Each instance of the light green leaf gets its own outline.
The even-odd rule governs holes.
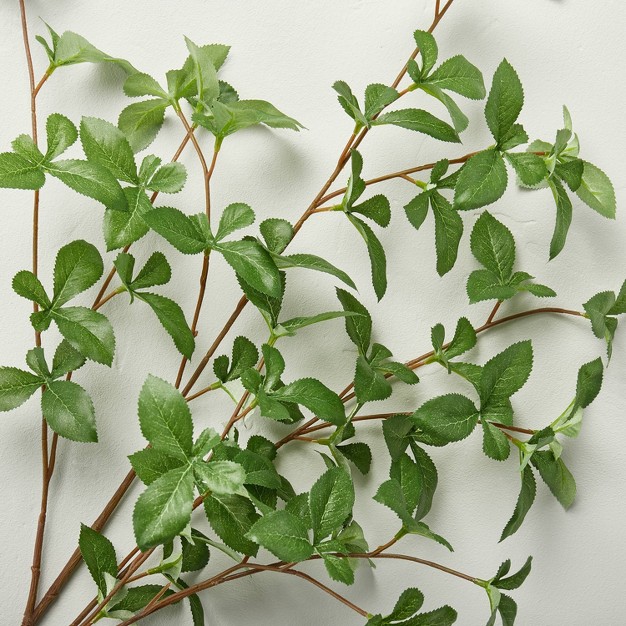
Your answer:
[[[522,108],[524,100],[523,88],[516,72],[505,58],[498,67],[494,75],[490,93],[485,108],[485,118],[493,136],[497,142],[501,141],[517,120]]]
[[[45,381],[40,376],[36,376],[29,372],[13,367],[0,367],[0,411],[8,411],[18,407],[29,399]]]
[[[507,185],[507,174],[504,162],[499,152],[492,149],[488,149],[473,156],[469,159],[460,171],[455,188],[454,208],[458,210],[471,210],[493,203],[503,195]]]
[[[45,157],[47,161],[52,160],[59,156],[75,143],[78,137],[78,131],[72,122],[66,117],[58,113],[54,113],[48,116],[46,123],[47,149]]]
[[[313,486],[310,492],[309,503],[315,544],[337,530],[351,513],[354,502],[354,488],[351,478],[343,469],[338,467],[327,470]]]
[[[213,56],[210,51],[203,47],[198,46],[185,36],[186,44],[192,58],[195,71],[197,94],[200,99],[209,102],[219,96],[219,87],[216,70],[213,60]]]
[[[472,231],[470,243],[472,252],[476,258],[482,265],[500,278],[503,283],[511,277],[515,258],[515,242],[513,236],[507,227],[485,211],[476,222]]]
[[[281,560],[288,562],[293,561],[297,562],[307,560],[313,553],[313,548],[308,538],[308,531],[304,523],[296,516],[286,510],[272,511],[257,521],[247,533],[248,538],[264,547]]]
[[[170,103],[165,99],[157,98],[134,103],[131,104],[122,110],[118,119],[118,127],[126,136],[132,148],[135,153],[144,149],[154,141],[162,126],[165,114],[165,110]]]
[[[152,77],[145,73],[141,73],[137,72],[129,75],[124,83],[123,88],[125,95],[132,97],[138,97],[150,95],[160,98],[168,98],[168,93],[164,91],[157,81]]]
[[[81,142],[86,156],[89,161],[105,168],[116,178],[131,183],[138,183],[137,171],[132,149],[123,132],[114,125],[101,119],[90,117],[82,117],[80,131]]]
[[[616,205],[615,190],[609,178],[600,168],[584,160],[584,167],[581,184],[576,190],[577,196],[590,207],[605,217],[615,219]]]
[[[143,552],[151,547],[167,542],[183,531],[190,521],[193,501],[193,473],[191,465],[187,465],[169,471],[150,484],[138,499],[133,512],[133,524],[137,545]]]
[[[284,402],[295,403],[306,407],[318,417],[337,425],[345,424],[345,411],[344,406],[337,394],[317,380],[312,378],[302,378],[274,391],[271,397]]]
[[[82,387],[71,381],[55,381],[47,384],[46,388],[42,395],[42,413],[47,423],[57,434],[70,440],[84,442],[94,442],[98,440],[96,428],[94,407],[90,397]]]
[[[21,189],[36,190],[42,187],[45,182],[45,175],[39,166],[33,164],[20,155],[13,153],[6,152],[0,154],[0,187]]]
[[[209,463],[202,461],[197,461],[194,465],[194,472],[197,478],[203,486],[203,491],[209,490],[211,492],[217,494],[232,494],[240,492],[246,479],[246,473],[241,465],[232,461],[224,460],[222,461],[213,461]]]
[[[187,173],[185,168],[181,163],[175,162],[170,162],[158,169],[154,174],[147,185],[147,188],[155,192],[168,193],[177,193],[183,188],[187,178]]]
[[[430,32],[419,30],[414,31],[414,36],[422,61],[422,72],[425,76],[434,66],[438,57],[438,47],[434,37]]]
[[[220,241],[237,230],[247,227],[254,223],[255,216],[253,211],[248,204],[241,203],[234,203],[227,206],[223,211],[220,220],[218,230],[215,236],[216,241]]]
[[[464,56],[458,55],[445,60],[427,79],[426,82],[440,88],[452,91],[471,99],[484,99],[486,92],[482,74],[478,68],[472,64]]]
[[[70,160],[61,160],[46,164],[45,168],[48,173],[62,181],[66,185],[78,193],[94,199],[103,204],[106,208],[121,211],[128,211],[128,206],[126,197],[116,178],[105,168],[92,162],[72,159]]]
[[[55,261],[54,274],[54,289],[53,306],[56,308],[61,306],[96,283],[103,274],[103,262],[99,252],[93,245],[83,240],[76,240],[60,248]]]
[[[214,246],[216,251],[220,252],[235,271],[239,275],[254,288],[263,293],[276,298],[282,296],[282,285],[279,271],[269,253],[256,241],[240,240],[242,241],[222,242]]]
[[[396,89],[382,84],[369,84],[365,91],[365,110],[364,114],[366,119],[370,121],[376,116],[385,108],[392,103],[398,98],[398,93]]]
[[[391,124],[426,134],[442,141],[460,143],[460,139],[455,129],[445,122],[441,120],[425,110],[411,108],[402,110],[393,111],[380,115],[372,124],[379,125]]]
[[[148,225],[177,249],[184,254],[196,254],[205,250],[209,244],[204,235],[196,225],[193,220],[177,209],[169,207],[159,207],[150,211],[143,215],[143,219]]]
[[[114,546],[106,537],[97,531],[81,523],[81,528],[79,538],[79,547],[81,555],[90,573],[96,584],[98,589],[103,595],[107,595],[107,586],[105,573],[115,578],[117,577],[117,559]]]
[[[112,364],[115,347],[115,340],[112,327],[107,318],[100,313],[84,307],[66,307],[58,309],[54,309],[51,314],[61,333],[70,344],[87,358],[109,366]]]
[[[463,395],[453,393],[434,398],[424,403],[411,416],[413,421],[419,429],[445,442],[459,441],[470,435],[478,422],[478,411],[472,402]]]
[[[270,103],[262,100],[240,100],[229,104],[230,110],[235,112],[239,119],[239,123],[245,127],[258,124],[263,124],[271,128],[288,129],[298,131],[304,127],[296,120],[286,115],[280,111]]]

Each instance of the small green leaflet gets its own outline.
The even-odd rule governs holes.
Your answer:
[[[536,493],[536,483],[533,471],[528,464],[521,473],[521,490],[513,513],[511,518],[507,523],[501,534],[500,541],[502,541],[516,532],[521,526],[534,501]]]
[[[496,142],[500,142],[514,125],[521,111],[524,100],[523,89],[517,73],[505,58],[498,67],[494,75],[492,84],[485,108],[485,116],[490,130]]]
[[[460,394],[453,393],[437,397],[426,402],[412,414],[412,420],[419,429],[434,437],[439,441],[446,443],[462,440],[471,434],[478,422],[479,414],[474,404],[467,398]]]
[[[458,210],[469,210],[479,208],[495,202],[503,195],[506,189],[508,177],[504,160],[498,151],[494,149],[488,149],[472,156],[461,168],[455,188],[454,208]]]
[[[100,593],[104,596],[108,593],[107,585],[105,573],[116,579],[118,570],[117,559],[114,546],[106,537],[95,530],[84,524],[81,525],[79,540],[79,548],[83,559]]]
[[[316,544],[341,526],[351,512],[354,504],[354,487],[351,479],[347,472],[337,467],[327,470],[313,486],[310,492],[309,503],[314,536],[314,540]]]

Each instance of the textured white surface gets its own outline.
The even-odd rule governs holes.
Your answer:
[[[251,204],[260,218],[279,215],[295,221],[328,175],[351,129],[329,86],[337,79],[347,80],[359,95],[369,82],[391,82],[412,48],[412,30],[430,24],[432,2],[424,0],[343,0],[240,2],[218,0],[95,2],[28,2],[32,36],[43,31],[38,15],[59,30],[75,30],[108,52],[130,59],[136,66],[158,77],[184,59],[183,33],[200,43],[223,42],[234,46],[223,75],[246,97],[266,98],[309,128],[303,133],[257,130],[241,133],[225,144],[214,180],[214,207],[240,200]],[[520,565],[529,553],[535,556],[533,573],[518,593],[520,626],[616,626],[626,623],[626,598],[623,587],[626,547],[624,378],[626,371],[626,340],[619,330],[602,397],[588,409],[581,438],[568,442],[564,455],[578,482],[579,495],[573,509],[565,513],[540,482],[537,500],[520,532],[500,545],[496,542],[517,498],[518,480],[514,458],[500,465],[482,456],[480,436],[435,452],[441,484],[428,522],[456,546],[455,554],[415,537],[402,541],[405,550],[481,577],[489,577],[505,557]],[[458,0],[437,30],[442,59],[460,52],[479,65],[488,80],[503,55],[519,70],[527,94],[521,119],[532,137],[550,137],[561,121],[561,105],[567,102],[582,142],[583,156],[603,167],[617,184],[618,206],[623,199],[623,82],[626,10],[621,2]],[[100,445],[61,444],[52,490],[42,587],[46,588],[76,544],[79,521],[91,522],[127,470],[126,455],[143,446],[134,408],[138,391],[148,372],[173,380],[179,359],[151,314],[120,297],[104,308],[116,328],[118,347],[112,370],[91,364],[76,376],[92,395],[98,414]],[[294,242],[293,251],[317,251],[353,274],[376,319],[376,336],[404,361],[428,349],[430,326],[440,321],[450,326],[463,314],[479,325],[489,312],[489,304],[469,306],[463,285],[475,264],[468,251],[468,236],[476,214],[464,215],[466,231],[457,267],[441,281],[435,273],[431,219],[418,233],[408,226],[400,208],[412,195],[403,180],[381,188],[393,202],[394,220],[381,236],[388,250],[390,288],[382,303],[375,305],[364,248],[338,214],[315,216]],[[518,243],[518,266],[558,289],[557,303],[574,309],[600,289],[617,289],[624,278],[626,221],[622,211],[612,224],[578,202],[566,249],[553,263],[546,262],[555,209],[547,191],[528,194],[512,189],[491,210],[512,229]],[[25,600],[39,495],[39,410],[35,399],[0,419],[0,516],[2,600],[0,624],[18,624]],[[583,320],[540,317],[509,325],[482,337],[470,358],[480,363],[516,339],[533,338],[537,362],[529,384],[513,399],[520,423],[535,428],[549,423],[569,401],[578,366],[603,352]],[[213,626],[363,624],[363,620],[300,580],[264,574],[205,593],[207,623]],[[361,567],[354,587],[341,589],[352,600],[373,613],[390,609],[400,589],[413,585],[425,591],[428,609],[448,602],[460,611],[459,626],[480,626],[488,616],[487,600],[479,589],[435,571],[408,564],[381,562],[375,572]],[[0,341],[3,365],[20,365],[32,342],[28,303],[11,292],[10,280],[16,271],[30,266],[31,193],[2,190]],[[40,119],[58,110],[77,122],[82,114],[114,120],[127,101],[117,69],[83,65],[58,71],[40,95]],[[366,177],[473,150],[490,143],[479,103],[462,102],[472,121],[462,146],[446,145],[402,129],[384,128],[372,132],[363,145]],[[100,206],[71,192],[52,179],[42,191],[41,274],[48,285],[56,249],[71,238],[86,238],[103,250]],[[314,374],[338,390],[350,380],[354,356],[339,321],[283,343],[289,378]],[[3,2],[0,9],[3,100],[0,118],[0,148],[6,151],[13,136],[29,130],[27,83],[16,2]],[[331,279],[322,275],[293,272],[285,310],[294,315],[336,307]],[[199,259],[181,256],[152,234],[134,250],[144,260],[152,249],[163,249],[174,264],[174,283],[165,289],[190,313],[195,301]],[[221,287],[206,297],[197,352],[201,355],[240,295]],[[453,385],[441,370],[424,368],[417,389],[401,388],[386,405],[392,410],[413,407]],[[92,595],[92,585],[83,567],[43,624],[65,626]],[[355,515],[366,526],[371,545],[386,541],[397,528],[391,512],[362,496]],[[311,450],[286,450],[281,463],[304,489],[322,470],[321,460]],[[202,196],[196,161],[190,149],[182,158],[192,174],[184,193],[159,200],[192,213],[201,209]],[[129,520],[136,489],[106,531],[122,554],[132,547]],[[229,405],[211,395],[193,404],[198,426],[222,424]],[[179,124],[170,116],[152,151],[167,159],[181,139]],[[251,308],[224,343],[226,352],[235,334],[259,335],[264,328]],[[186,608],[178,607],[144,622],[156,625],[191,623]],[[367,478],[355,477],[364,494],[372,494],[388,470],[382,459]],[[230,271],[218,260],[211,267],[213,284],[232,284]],[[529,295],[503,307],[507,313],[537,304]],[[46,60],[38,46],[34,54],[39,76]],[[302,566],[305,571],[322,573],[317,563]],[[406,101],[420,107],[421,97],[413,93]],[[248,432],[255,432],[262,420],[253,418]],[[378,426],[363,428],[366,442]],[[51,332],[43,345],[54,345]]]

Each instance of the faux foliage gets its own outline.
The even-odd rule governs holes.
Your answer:
[[[585,410],[599,394],[620,315],[626,312],[626,287],[593,295],[577,309],[535,308],[502,317],[500,307],[524,291],[538,298],[558,298],[556,291],[525,271],[516,256],[516,241],[523,238],[498,213],[507,187],[516,183],[542,196],[555,215],[547,258],[554,259],[565,247],[573,213],[586,206],[608,219],[616,217],[615,191],[603,170],[579,156],[580,143],[567,108],[552,141],[532,141],[523,126],[525,80],[505,58],[490,77],[460,53],[441,60],[433,31],[453,2],[437,4],[431,28],[414,32],[416,50],[395,82],[369,84],[361,98],[343,79],[332,85],[352,133],[328,181],[298,221],[285,214],[258,222],[255,211],[232,190],[232,203],[213,206],[210,186],[218,157],[232,135],[261,124],[276,131],[303,131],[304,125],[263,99],[244,99],[222,76],[231,48],[221,43],[201,44],[184,37],[179,61],[162,77],[154,77],[69,31],[60,34],[48,25],[37,38],[50,63],[39,82],[31,84],[33,127],[8,142],[0,156],[0,187],[34,191],[35,232],[39,207],[48,198],[47,181],[54,177],[83,197],[75,202],[101,205],[102,237],[92,242],[75,239],[57,249],[52,276],[39,271],[36,258],[46,239],[34,236],[34,266],[13,276],[13,292],[31,302],[34,345],[25,349],[25,362],[0,367],[0,411],[12,411],[37,394],[41,403],[44,496],[35,544],[31,583],[23,624],[32,626],[42,618],[82,559],[93,579],[95,597],[72,624],[85,626],[106,617],[128,625],[184,599],[194,626],[206,624],[201,590],[268,570],[296,576],[313,583],[360,615],[369,626],[447,626],[457,621],[457,610],[448,605],[431,609],[419,588],[400,588],[395,605],[363,609],[344,597],[344,590],[381,558],[408,560],[455,576],[485,590],[485,624],[514,625],[518,609],[510,595],[530,574],[532,557],[514,574],[507,559],[489,579],[452,570],[454,537],[443,538],[428,518],[447,468],[435,463],[434,447],[471,446],[495,461],[494,472],[512,469],[511,485],[520,492],[514,510],[502,517],[501,542],[520,529],[543,483],[566,510],[575,500],[577,483],[566,465],[568,438],[579,436]],[[146,445],[129,456],[128,476],[92,526],[70,516],[66,532],[77,534],[78,550],[47,591],[40,584],[48,494],[60,437],[76,442],[97,442],[97,425],[107,419],[94,410],[92,367],[119,367],[114,327],[126,322],[124,314],[99,309],[124,292],[139,317],[155,315],[182,358],[177,374],[168,380],[151,374],[128,398]],[[434,264],[440,277],[454,270],[466,278],[468,305],[453,329],[438,323],[431,330],[432,349],[418,357],[395,353],[378,340],[379,322],[363,304],[361,294],[372,289],[378,301],[386,295],[392,271],[379,233],[398,219],[421,247],[421,227],[431,212],[435,227]],[[566,380],[572,400],[559,416],[532,429],[519,426],[525,412],[514,397],[532,378],[535,338],[520,340],[476,363],[472,350],[487,329],[525,316],[550,313],[585,318],[594,335],[606,343],[606,353],[581,364],[576,380]],[[92,117],[73,120],[58,112],[39,121],[36,107],[40,91],[54,73],[80,63],[116,64],[121,70],[121,91],[132,100],[113,121]],[[308,219],[333,212],[367,253],[372,285],[358,284],[331,259],[286,250]],[[320,323],[339,318],[347,334],[333,338],[337,350],[352,351],[346,389],[337,390],[319,370],[294,379],[280,347],[287,341],[298,342],[303,353],[320,351],[312,338]],[[425,136],[439,158],[428,164],[368,180],[361,144],[369,132],[386,133],[385,125],[406,129],[406,146],[420,145]],[[327,273],[336,284],[337,307],[289,318],[282,308],[293,297],[289,285],[311,276],[301,270]],[[143,483],[131,514],[136,549],[125,557],[101,531],[133,481]],[[182,254],[197,258],[201,282],[195,310],[186,312],[167,292]],[[241,300],[217,337],[210,340],[199,322],[206,293],[219,298],[229,290]],[[480,101],[492,144],[458,157],[469,118],[463,110],[466,99]],[[202,210],[176,199],[188,178],[178,158],[187,144],[195,151],[203,175]],[[285,446],[319,451],[316,475],[285,476],[281,457]],[[185,138],[172,158],[146,153],[168,117],[180,123]],[[439,544],[444,565],[397,551],[408,533]],[[235,403],[231,417],[197,412],[191,401],[210,392],[226,393]],[[265,337],[227,334],[248,302],[267,326]],[[407,181],[416,195],[402,208],[371,188],[390,178]],[[388,541],[372,549],[366,535],[385,507],[397,526]],[[406,384],[418,390],[394,413],[378,413],[375,405]],[[423,391],[415,369],[440,365],[444,371],[439,394]],[[239,427],[244,418],[283,433],[276,441],[258,434],[247,438]],[[388,478],[370,490],[354,473],[368,474],[372,466],[383,467]],[[493,310],[483,325],[471,323],[472,303],[492,301]],[[226,284],[212,285],[212,266],[223,261],[231,268]],[[470,267],[457,267],[459,246],[468,246],[476,262]],[[372,449],[358,437],[365,427],[378,433],[381,445]],[[463,379],[464,392],[451,391],[445,374]],[[302,563],[316,560],[324,564],[315,576]],[[139,240],[152,230],[158,251]],[[54,323],[61,336],[55,347],[50,329]],[[462,612],[463,598],[449,598]],[[70,379],[83,366],[79,384]],[[99,288],[91,307],[86,298]]]

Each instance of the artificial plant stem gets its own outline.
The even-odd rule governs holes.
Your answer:
[[[502,300],[498,300],[494,306],[488,317],[486,321],[486,324],[491,324],[495,317],[498,311],[502,304]]]

